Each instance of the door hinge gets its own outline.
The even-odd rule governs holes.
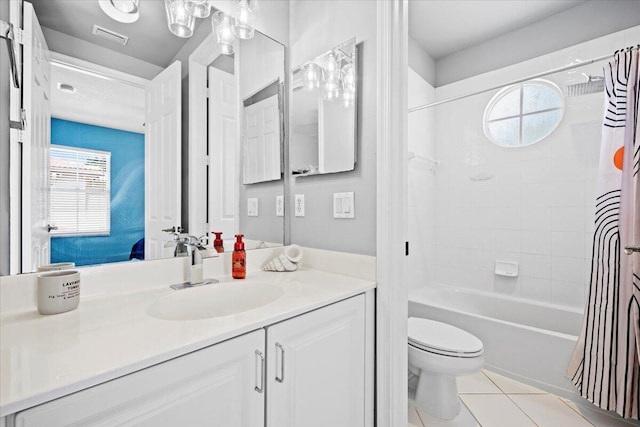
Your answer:
[[[9,125],[10,129],[15,129],[21,131],[22,131],[26,129],[26,112],[24,108],[22,108],[20,112],[20,119],[19,121],[9,120]]]
[[[206,98],[210,98],[210,88],[206,87],[204,89],[204,97]]]
[[[208,155],[204,157],[204,163],[206,166],[210,166],[210,155],[209,157]]]

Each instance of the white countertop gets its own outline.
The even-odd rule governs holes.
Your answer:
[[[136,291],[82,299],[77,310],[56,315],[43,316],[32,310],[4,313],[0,318],[0,417],[40,404],[205,347],[265,326],[361,293],[375,287],[375,282],[343,275],[302,268],[292,273],[281,273],[250,271],[246,280],[233,281],[238,286],[251,282],[269,283],[281,288],[284,294],[275,301],[262,307],[234,315],[210,319],[182,321],[159,320],[147,314],[147,307],[158,298],[176,292],[198,292],[199,288],[175,291],[165,285]],[[223,282],[234,280],[227,276],[218,278]]]

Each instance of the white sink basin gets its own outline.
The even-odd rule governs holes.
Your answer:
[[[147,313],[153,317],[166,320],[193,320],[206,319],[236,314],[264,306],[278,299],[284,293],[279,287],[263,283],[246,283],[230,282],[213,285],[207,285],[203,287],[180,290],[160,298],[153,302],[147,309]]]

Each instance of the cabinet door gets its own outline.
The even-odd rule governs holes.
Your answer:
[[[261,356],[264,349],[264,329],[192,353],[22,412],[17,415],[15,425],[19,427],[48,427],[74,425],[81,426],[187,426],[254,427],[264,425],[263,365]]]
[[[365,393],[365,297],[361,295],[297,317],[267,328],[267,427],[328,427],[355,427],[364,425]]]

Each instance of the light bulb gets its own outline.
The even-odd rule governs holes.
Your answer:
[[[319,66],[314,63],[309,63],[304,67],[303,72],[303,85],[304,89],[308,91],[312,91],[320,86],[320,79],[321,81]]]
[[[186,5],[187,10],[196,18],[207,18],[210,14],[210,6],[207,0],[187,0]]]

